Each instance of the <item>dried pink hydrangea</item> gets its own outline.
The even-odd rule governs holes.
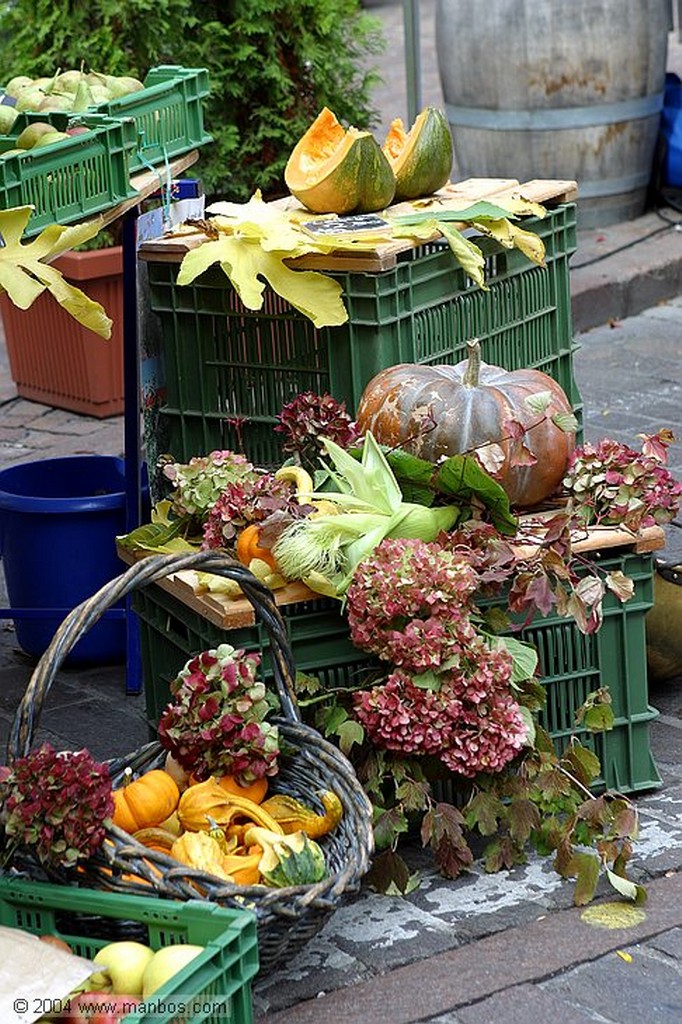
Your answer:
[[[278,768],[279,743],[277,727],[264,719],[272,707],[267,699],[265,685],[256,678],[261,656],[235,649],[230,644],[223,644],[216,648],[205,651],[189,660],[170,686],[173,699],[162,713],[158,730],[160,742],[186,770],[202,781],[212,775],[231,774],[245,785],[259,778],[276,773]]]
[[[105,822],[112,817],[114,809],[111,781],[108,766],[96,761],[88,750],[58,752],[47,742],[26,756],[15,760],[0,785],[0,821],[4,831],[5,845],[8,850],[17,845],[33,848],[39,860],[46,865],[71,866],[79,860],[88,859],[102,844],[106,835]]]
[[[274,474],[267,472],[252,478],[228,484],[209,510],[203,529],[203,547],[213,549],[232,545],[239,530],[252,523],[262,523],[276,513],[286,515],[286,523],[310,512],[310,507],[298,503],[292,483],[276,478]]]
[[[517,755],[527,737],[527,727],[519,707],[510,694],[511,659],[505,651],[490,650],[482,640],[477,652],[478,662],[474,665],[473,653],[458,669],[442,673],[438,690],[417,685],[419,679],[400,669],[392,673],[384,683],[354,695],[355,714],[370,738],[377,746],[407,755],[435,755],[452,771],[467,777],[473,777],[480,772],[498,772]]]
[[[476,588],[476,574],[470,565],[457,554],[446,550],[438,543],[427,543],[417,539],[386,538],[357,567],[347,593],[347,610],[352,639],[355,644],[394,664],[416,672],[437,667],[475,633],[469,618],[471,598]]]
[[[587,524],[623,525],[635,531],[644,527],[668,523],[678,514],[682,493],[682,483],[676,481],[666,466],[666,450],[673,438],[669,431],[661,431],[657,434],[643,437],[642,451],[638,452],[626,444],[607,438],[596,445],[587,443],[577,448],[571,457],[563,485],[573,497],[576,515]]]

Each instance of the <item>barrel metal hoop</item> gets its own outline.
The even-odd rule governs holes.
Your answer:
[[[644,171],[639,173],[616,178],[601,178],[597,181],[588,182],[583,180],[578,180],[578,190],[581,199],[603,197],[627,193],[640,188],[647,188],[650,182],[650,171]]]
[[[449,123],[455,127],[467,127],[492,130],[565,130],[588,127],[594,127],[640,119],[660,114],[663,106],[663,91],[643,97],[607,104],[596,104],[591,106],[528,110],[496,110],[457,106],[446,102],[445,109]]]

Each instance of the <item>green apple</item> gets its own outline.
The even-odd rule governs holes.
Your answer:
[[[161,948],[155,953],[145,969],[142,981],[142,998],[146,999],[158,990],[177,973],[204,951],[204,947],[190,944],[176,944]]]
[[[141,995],[143,990],[143,978],[146,969],[155,955],[151,948],[140,942],[125,940],[110,943],[98,950],[93,961],[104,969],[90,976],[87,987],[96,989],[110,985],[114,994]]]
[[[17,148],[29,149],[33,147],[40,137],[48,133],[55,134],[55,126],[46,122],[35,121],[26,126],[19,135],[16,140],[15,144]]]

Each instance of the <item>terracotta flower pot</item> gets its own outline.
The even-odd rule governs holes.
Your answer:
[[[99,250],[66,253],[53,263],[66,279],[102,305],[113,321],[112,337],[106,340],[86,329],[62,309],[50,295],[41,295],[28,310],[23,311],[14,306],[4,293],[0,298],[0,305],[12,378],[21,397],[48,405],[102,418],[122,413],[124,406],[123,371],[123,299],[122,248],[118,246]]]

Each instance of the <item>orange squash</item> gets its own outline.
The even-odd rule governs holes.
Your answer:
[[[291,193],[308,209],[314,212],[343,214],[372,212],[384,209],[391,203],[395,193],[395,177],[388,160],[372,133],[351,127],[344,129],[332,111],[325,107],[293,149],[285,169],[285,182]]]
[[[180,795],[178,785],[167,772],[161,769],[155,769],[146,773],[135,780],[124,785],[113,792],[114,806],[113,823],[130,834],[145,828],[158,826],[176,810]]]
[[[220,786],[228,793],[246,798],[257,804],[262,803],[268,791],[268,782],[266,778],[258,779],[246,786],[241,785],[234,776],[226,775],[217,779]]]
[[[236,544],[236,555],[239,562],[248,567],[253,559],[259,559],[267,564],[274,571],[278,570],[277,564],[271,550],[260,546],[260,525],[252,522],[238,533]]]

